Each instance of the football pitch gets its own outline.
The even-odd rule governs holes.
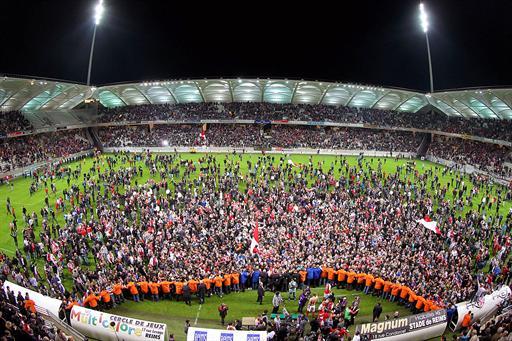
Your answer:
[[[267,310],[272,311],[272,293],[267,292],[262,306],[256,303],[256,292],[250,290],[242,293],[232,293],[221,298],[214,296],[207,298],[205,304],[201,305],[196,297],[192,302],[192,306],[187,306],[183,302],[169,301],[152,302],[147,300],[139,303],[128,301],[110,311],[116,314],[153,321],[166,323],[169,331],[180,341],[186,337],[183,330],[185,320],[190,320],[192,326],[216,328],[221,328],[217,307],[222,301],[229,306],[227,321],[232,321],[246,317],[255,317]],[[0,185],[0,250],[10,256],[15,254],[16,248],[9,229],[9,224],[12,220],[6,209],[6,199],[10,198],[11,203],[16,212],[18,221],[18,240],[20,247],[23,245],[22,232],[25,225],[22,218],[23,206],[27,209],[28,214],[35,212],[39,215],[40,210],[45,204],[44,182],[35,193],[30,196],[29,189],[33,179],[29,178],[17,178],[9,185]],[[458,176],[457,172],[441,174],[443,167],[426,161],[388,158],[366,157],[361,160],[362,166],[376,171],[380,162],[384,174],[396,173],[398,167],[405,167],[408,162],[416,162],[415,170],[421,174],[433,168],[443,185],[454,180]],[[356,319],[356,324],[370,322],[373,308],[378,299],[358,292],[334,289],[335,296],[347,295],[350,303],[355,295],[361,294],[362,299],[360,312]],[[284,163],[290,160],[296,165],[313,163],[315,167],[320,163],[325,171],[329,170],[339,156],[313,155],[290,155],[285,157]],[[231,154],[212,154],[218,159],[222,173],[226,163],[239,162],[242,175],[249,174],[247,161],[251,161],[253,165],[262,154],[235,155]],[[64,226],[64,214],[54,209],[55,201],[68,186],[66,178],[54,180],[57,190],[54,195],[49,188],[52,181],[48,181],[49,197],[49,204],[55,211],[58,223]],[[143,158],[135,164],[143,169],[143,176],[133,177],[140,185],[150,179],[161,181],[159,171],[152,175],[144,163]],[[93,165],[94,158],[87,158],[67,165],[73,170],[80,167],[83,173],[88,172]],[[409,314],[408,310],[388,302],[383,302],[383,316],[387,314],[391,315],[398,310],[402,316]],[[482,190],[474,198],[473,202],[465,206],[459,215],[471,210],[476,210],[486,191]],[[178,159],[197,161],[206,154],[181,153]],[[499,209],[499,214],[506,216],[512,206],[512,202],[506,200]],[[108,169],[106,159],[113,154],[104,154],[99,157],[101,171]],[[67,288],[71,288],[72,280],[68,271],[64,270],[63,281]],[[291,313],[295,313],[297,309],[297,301],[286,301],[287,310]],[[351,167],[357,167],[359,158],[343,156]],[[334,166],[334,176],[346,175],[344,166],[340,171],[339,166]],[[71,180],[71,185],[76,184],[82,189],[83,176]],[[469,192],[474,186],[467,176],[463,176]],[[281,154],[272,154],[274,165],[279,165]],[[401,172],[401,177],[415,181],[411,173]],[[129,167],[128,163],[118,161],[114,168]],[[496,194],[497,186],[492,186],[489,190],[491,194]],[[36,240],[39,241],[40,226],[35,230]],[[312,290],[321,296],[322,287]],[[451,189],[447,194],[447,198],[452,201]],[[195,177],[199,176],[200,168],[196,167]],[[488,215],[496,214],[494,210]],[[41,259],[38,265],[42,265]]]

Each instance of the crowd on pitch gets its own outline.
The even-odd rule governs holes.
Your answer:
[[[120,154],[95,157],[91,165],[72,172],[57,173],[52,169],[33,176],[41,191],[59,177],[68,179],[65,193],[45,192],[47,206],[42,208],[40,220],[37,213],[23,212],[23,217],[10,209],[11,229],[23,224],[22,243],[15,257],[4,257],[2,264],[5,276],[13,279],[18,284],[64,300],[68,311],[75,303],[98,309],[99,304],[112,305],[126,299],[179,299],[189,304],[194,293],[200,297],[257,287],[260,281],[270,291],[286,291],[291,278],[304,285],[318,285],[326,281],[368,292],[409,305],[416,311],[428,311],[473,298],[476,293],[491,292],[495,286],[510,281],[508,256],[511,248],[510,231],[512,212],[505,214],[500,210],[507,201],[508,190],[477,176],[466,178],[450,169],[437,167],[425,169],[413,162],[396,165],[391,173],[385,170],[388,159],[359,159],[357,165],[352,165],[342,156],[325,161],[314,161],[313,157],[301,164],[289,162],[286,156],[264,156],[250,159],[238,154],[220,157],[207,154],[194,161],[178,155]],[[436,235],[415,222],[427,214],[439,222],[441,233]],[[260,228],[258,254],[248,249],[256,225]],[[55,212],[64,217],[65,225],[59,226],[48,213],[56,203]],[[74,286],[65,289],[62,280],[64,272],[72,277]],[[44,274],[34,264],[37,259],[44,259]],[[452,180],[446,183],[440,180],[449,173]]]

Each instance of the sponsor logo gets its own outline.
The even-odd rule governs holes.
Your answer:
[[[260,335],[258,334],[248,334],[247,337],[247,341],[260,341]]]
[[[194,341],[206,341],[207,339],[207,332],[205,331],[195,331],[194,334]]]
[[[220,337],[220,341],[233,341],[234,339],[234,335],[231,333],[221,333]]]
[[[408,325],[408,318],[403,318],[401,319],[395,319],[377,323],[373,323],[365,324],[361,326],[361,334],[375,333],[379,333],[379,334],[392,329],[403,328]]]
[[[446,323],[446,310],[437,310],[429,312],[406,317],[404,318],[389,320],[381,322],[364,324],[357,327],[357,330],[363,335],[369,336],[372,339],[378,339],[387,337],[391,337],[416,331],[418,330],[427,329],[435,325],[444,324]]]

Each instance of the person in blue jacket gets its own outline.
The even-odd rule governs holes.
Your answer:
[[[309,268],[306,269],[307,275],[306,280],[306,284],[310,286],[313,285],[314,281],[314,268],[307,267]]]
[[[313,267],[314,277],[314,285],[317,286],[319,285],[321,276],[322,269],[319,267],[315,267],[314,269]]]
[[[240,280],[242,292],[244,292],[246,288],[247,280],[249,276],[249,274],[247,270],[243,270],[241,273],[240,278]]]
[[[252,275],[252,289],[255,290],[259,287],[258,286],[260,276],[260,272],[259,270],[255,270]]]

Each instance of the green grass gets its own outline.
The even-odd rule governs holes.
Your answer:
[[[12,238],[9,233],[9,223],[13,218],[6,213],[5,204],[6,200],[9,196],[17,214],[18,222],[19,244],[22,245],[22,233],[24,225],[22,218],[22,206],[26,207],[29,213],[35,212],[39,214],[40,208],[44,206],[44,185],[31,197],[28,188],[33,180],[25,177],[13,180],[14,190],[9,186],[5,185],[0,186],[0,218],[0,250],[5,252],[8,256],[13,256],[16,249]],[[199,305],[196,300],[191,308],[180,302],[161,302],[155,303],[146,301],[142,303],[127,302],[111,312],[118,314],[167,323],[169,331],[183,340],[183,324],[186,319],[190,319],[193,325],[197,314]],[[256,304],[256,292],[249,291],[244,293],[226,295],[222,300],[230,306],[228,320],[249,316],[255,316],[265,309],[271,310],[271,293],[266,294],[264,305],[260,306]],[[216,297],[210,297],[200,309],[197,325],[205,327],[220,327],[217,308],[221,301]],[[364,158],[365,170],[370,166],[376,171],[379,161],[383,162],[382,169],[386,174],[395,173],[398,166],[404,166],[408,160],[396,160],[389,158]],[[441,171],[443,167],[429,162],[416,160],[418,173],[422,174],[428,170],[435,168],[443,185],[454,180],[458,173],[442,175]],[[363,294],[363,298],[360,314],[357,319],[357,323],[368,322],[376,299]],[[340,157],[312,155],[312,161],[315,166],[321,161],[323,170],[329,170],[330,164]],[[54,181],[58,190],[56,195],[49,194],[50,205],[54,208],[56,198],[62,194],[62,190],[68,186],[65,178]],[[247,174],[247,160],[255,161],[260,155],[245,155],[240,159],[236,156],[235,161],[240,161],[241,173]],[[142,162],[138,162],[136,167],[141,166],[145,169],[143,176],[134,178],[140,184],[151,178],[159,182],[160,178],[158,174],[152,177]],[[73,170],[80,165],[83,173],[92,168],[93,158],[88,158],[70,165]],[[460,214],[476,209],[486,191],[481,191],[474,199],[470,205],[466,205]],[[310,155],[293,155],[288,158],[297,163],[308,164]],[[409,313],[395,305],[384,302],[384,314],[398,310],[403,314]],[[230,154],[214,154],[219,161],[220,165],[224,170],[224,160],[231,162],[234,157]],[[196,161],[205,154],[181,154],[182,159]],[[506,215],[512,205],[511,201],[503,203],[499,210],[500,214]],[[64,284],[70,288],[71,278],[66,269],[63,276]],[[357,157],[344,157],[352,168],[357,165]],[[104,161],[108,155],[103,155],[101,159],[101,171],[107,169],[107,165]],[[58,222],[63,225],[64,221],[62,212],[56,212]],[[468,185],[468,192],[473,186],[467,176],[462,177]],[[487,189],[491,194],[496,195],[497,186],[492,186]],[[77,183],[81,189],[81,183],[82,179],[81,175],[78,180],[72,179],[72,184]],[[403,171],[401,177],[413,179],[411,174],[407,175]],[[118,161],[116,168],[129,166]],[[296,311],[296,303],[292,303],[291,313]],[[449,190],[446,198],[452,201],[452,194]],[[279,162],[280,155],[274,155],[275,163]],[[335,166],[335,177],[339,176],[338,166]],[[336,289],[335,294],[344,294],[345,292]],[[39,239],[39,226],[36,232],[36,239]],[[198,169],[193,177],[198,177]],[[341,171],[345,175],[345,168]]]

